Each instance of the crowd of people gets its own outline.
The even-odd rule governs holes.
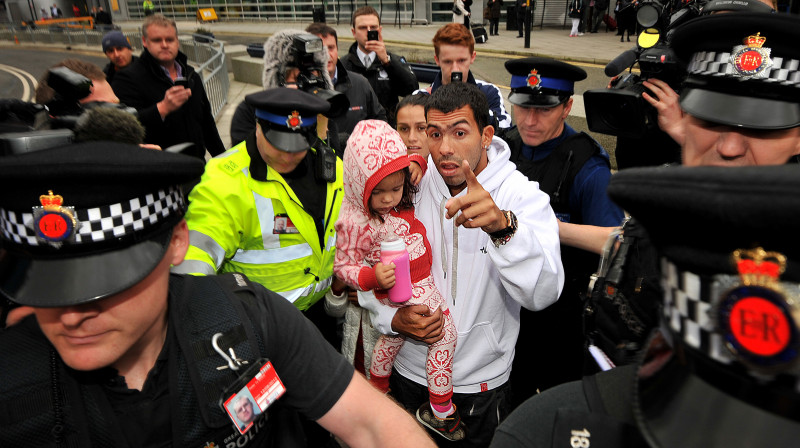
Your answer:
[[[136,57],[125,34],[113,30],[103,37],[104,69],[70,58],[44,74],[35,96],[53,115],[78,113],[75,143],[0,158],[0,360],[0,446],[87,446],[532,447],[569,446],[639,447],[793,445],[800,435],[797,357],[800,349],[798,249],[790,233],[798,221],[795,166],[800,155],[800,94],[797,90],[797,17],[753,11],[718,14],[722,6],[673,30],[671,47],[687,69],[680,86],[652,78],[643,83],[661,129],[681,147],[680,166],[626,169],[612,175],[609,154],[594,138],[567,125],[576,85],[588,76],[579,66],[545,57],[507,60],[510,114],[497,86],[475,78],[469,70],[476,57],[468,8],[434,34],[433,45],[439,75],[423,90],[403,56],[386,50],[379,12],[367,5],[353,12],[351,30],[355,43],[339,58],[337,31],[322,22],[273,34],[265,43],[263,90],[245,97],[231,124],[232,148],[222,144],[201,79],[179,48],[176,22],[158,13],[147,15],[142,26],[142,53]],[[89,81],[77,105],[64,98],[53,76],[66,70]],[[586,31],[596,31],[604,1],[593,0]],[[400,241],[408,261],[386,259],[389,244]]]

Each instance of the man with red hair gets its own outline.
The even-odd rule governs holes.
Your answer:
[[[424,91],[428,93],[432,93],[442,86],[458,80],[476,85],[486,97],[490,108],[492,123],[496,128],[504,129],[510,128],[512,124],[511,117],[505,107],[503,98],[498,87],[485,81],[475,79],[470,71],[470,66],[474,63],[476,56],[474,48],[475,41],[470,30],[461,24],[451,23],[440,28],[436,33],[433,39],[435,53],[434,60],[440,68],[440,72],[436,77],[430,87]],[[454,79],[453,73],[457,74]]]

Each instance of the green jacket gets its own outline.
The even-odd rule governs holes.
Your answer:
[[[301,310],[305,310],[322,298],[332,283],[336,240],[334,225],[337,220],[343,197],[343,167],[341,159],[337,159],[336,180],[327,184],[324,225],[324,247],[320,247],[320,239],[313,219],[304,209],[298,198],[280,174],[268,166],[265,180],[255,180],[250,173],[251,159],[246,148],[248,143],[255,145],[255,139],[251,138],[209,161],[200,182],[192,191],[189,197],[190,204],[186,217],[190,233],[190,245],[185,261],[173,268],[173,272],[197,275],[211,275],[221,272],[241,272],[252,280],[281,295]],[[276,217],[287,217],[299,233],[276,233]]]

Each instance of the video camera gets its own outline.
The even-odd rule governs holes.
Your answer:
[[[48,70],[47,85],[55,91],[53,98],[44,105],[16,100],[0,100],[0,156],[29,152],[74,142],[74,130],[82,115],[95,108],[109,108],[120,109],[137,117],[137,110],[121,104],[104,102],[83,103],[79,102],[91,94],[92,80],[65,67],[57,67]]]
[[[314,94],[327,101],[331,104],[330,116],[334,117],[342,114],[347,111],[350,105],[346,95],[328,88],[325,79],[319,72],[328,68],[318,66],[314,58],[314,54],[325,50],[322,40],[318,36],[311,34],[298,34],[292,37],[292,51],[295,64],[300,70],[296,80],[298,89]]]
[[[584,92],[584,100],[588,126],[591,131],[618,136],[637,138],[643,137],[648,131],[657,127],[657,113],[641,95],[648,90],[641,83],[649,78],[658,78],[677,90],[685,74],[685,67],[677,59],[669,43],[671,31],[677,26],[699,16],[706,0],[645,0],[638,5],[636,13],[636,21],[643,30],[637,38],[637,46],[620,54],[605,67],[605,74],[611,78],[627,70],[626,74],[619,76],[612,84],[610,89],[595,89]],[[640,75],[632,73],[632,69],[638,63]]]

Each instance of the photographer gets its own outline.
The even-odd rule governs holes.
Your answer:
[[[351,26],[351,31],[356,42],[351,45],[346,55],[340,59],[346,70],[357,73],[367,78],[380,103],[387,113],[389,124],[394,126],[396,121],[395,112],[400,97],[410,94],[419,88],[418,80],[403,56],[391,53],[387,50],[383,40],[381,21],[378,13],[372,6],[364,6],[354,11]]]

